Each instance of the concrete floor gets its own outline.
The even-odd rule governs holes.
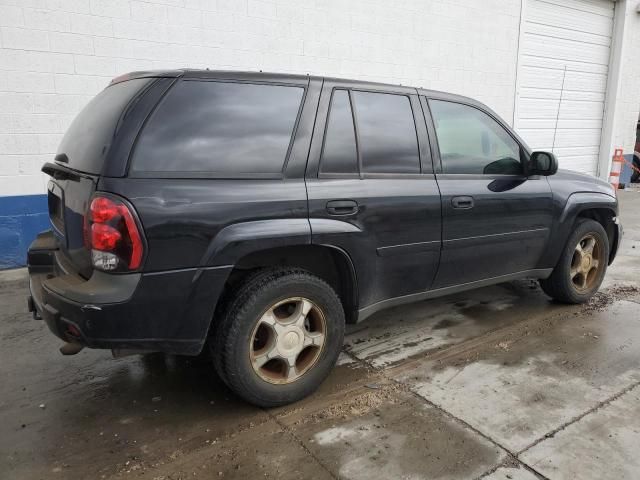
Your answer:
[[[531,281],[516,282],[390,310],[349,329],[339,366],[315,396],[286,408],[263,410],[243,404],[223,387],[206,360],[150,355],[113,360],[108,352],[85,350],[75,357],[63,358],[57,351],[60,342],[25,312],[26,281],[24,270],[0,274],[0,479],[146,478],[151,479],[209,478],[420,479],[638,479],[640,434],[640,193],[621,192],[622,219],[627,231],[622,250],[608,274],[602,292],[587,307],[564,306],[551,303]]]

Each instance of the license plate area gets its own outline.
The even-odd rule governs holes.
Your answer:
[[[64,208],[64,193],[61,187],[51,180],[48,185],[48,209],[51,222],[56,232],[60,237],[64,237],[65,233]]]

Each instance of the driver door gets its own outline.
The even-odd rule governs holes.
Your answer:
[[[429,124],[430,136],[437,138],[438,169],[436,177],[441,193],[443,222],[441,263],[432,288],[434,289],[501,277],[536,269],[549,237],[552,220],[552,193],[546,177],[525,175],[525,152],[513,134],[492,115],[478,107],[443,99],[430,98],[428,102],[423,99],[425,112],[430,112]]]

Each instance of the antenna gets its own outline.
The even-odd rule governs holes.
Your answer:
[[[557,128],[558,126],[559,115],[562,101],[566,75],[567,70],[567,66],[565,64],[564,68],[561,88],[560,97],[558,105],[553,137],[552,147],[551,152],[554,153],[555,144]]]

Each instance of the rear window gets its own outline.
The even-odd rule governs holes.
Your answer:
[[[69,160],[67,165],[71,168],[91,174],[97,174],[101,172],[105,156],[111,144],[118,122],[132,98],[151,80],[147,78],[140,78],[117,83],[109,86],[92,99],[76,117],[64,136],[58,149],[58,154],[65,153]]]
[[[173,172],[203,173],[218,176],[244,174],[280,174],[284,165],[304,92],[303,87],[208,81],[182,81],[171,90],[154,113],[139,138],[132,161],[132,171],[165,174]]]

